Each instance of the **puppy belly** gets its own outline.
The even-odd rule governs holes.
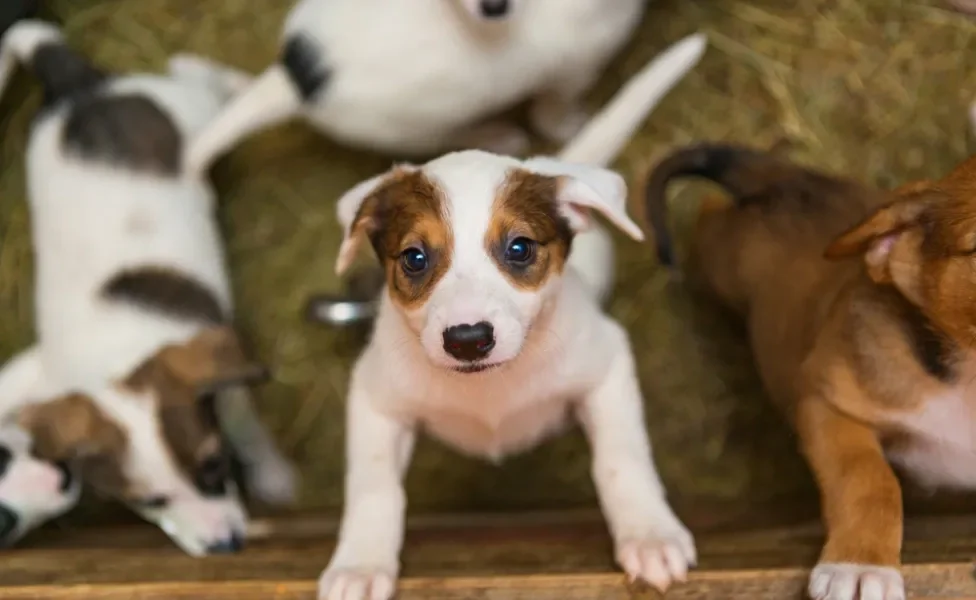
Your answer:
[[[914,441],[887,452],[889,460],[902,469],[918,484],[928,488],[938,488],[971,489],[976,488],[976,451],[972,448],[954,446],[946,443],[923,441]]]

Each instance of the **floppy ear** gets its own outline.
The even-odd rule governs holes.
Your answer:
[[[889,263],[893,249],[906,232],[921,224],[922,217],[938,198],[937,194],[912,186],[909,193],[876,210],[873,214],[838,237],[828,246],[824,254],[825,258],[835,260],[863,253],[870,277],[878,283],[892,280]]]
[[[369,236],[379,225],[376,218],[376,206],[368,206],[367,202],[378,188],[393,174],[412,171],[416,169],[415,165],[401,164],[386,172],[359,183],[344,194],[337,203],[337,217],[343,232],[343,236],[334,270],[341,276],[353,262],[364,238]]]
[[[627,215],[627,187],[623,177],[609,169],[567,162],[547,157],[537,157],[525,161],[523,166],[530,171],[546,176],[557,177],[560,181],[557,197],[563,214],[575,231],[584,231],[590,226],[590,211],[596,211],[632,238],[640,242],[645,238],[642,229]]]
[[[169,346],[163,349],[158,356],[159,360],[176,379],[193,389],[200,395],[216,392],[226,387],[253,384],[265,381],[271,376],[268,370],[263,364],[248,359],[242,350],[239,338],[229,326],[208,328],[199,334],[186,344]]]
[[[30,433],[33,443],[33,452],[41,459],[53,462],[87,458],[110,453],[125,446],[125,439],[118,427],[109,421],[96,407],[93,400],[83,394],[70,393],[42,403],[30,405],[24,408],[19,415],[19,425]]]

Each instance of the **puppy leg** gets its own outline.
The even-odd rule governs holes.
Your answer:
[[[403,475],[411,457],[415,436],[412,429],[374,409],[370,399],[354,382],[348,405],[347,424],[347,465],[344,506],[337,547],[329,564],[319,580],[319,600],[387,600],[394,595],[399,567],[399,555],[403,539],[406,499],[402,484]]]
[[[208,87],[224,91],[228,95],[236,94],[252,83],[254,77],[243,71],[222,65],[211,60],[191,53],[179,53],[174,55],[169,59],[168,64],[171,75],[178,78],[203,84]]]
[[[642,579],[664,592],[673,581],[684,581],[688,568],[696,562],[696,551],[692,536],[672,511],[665,497],[665,492],[652,459],[650,443],[644,426],[643,403],[629,346],[624,333],[620,330],[620,342],[612,365],[604,381],[584,399],[579,411],[579,417],[592,449],[592,473],[603,510],[614,540],[617,561],[631,580]]]
[[[247,387],[237,387],[222,391],[218,397],[221,427],[244,466],[246,482],[251,493],[261,501],[271,505],[286,506],[295,503],[297,475],[294,466],[283,456],[254,409],[251,393]]]
[[[530,148],[530,140],[528,134],[516,125],[498,120],[494,120],[475,125],[459,133],[450,144],[462,149],[478,149],[497,154],[516,157],[524,156]]]
[[[819,562],[812,572],[809,584],[809,595],[816,600],[903,600],[906,594],[899,569],[903,522],[901,489],[885,456],[876,434],[871,428],[840,413],[821,398],[810,398],[799,405],[797,415],[797,426],[802,446],[820,487],[822,508],[827,537]]]
[[[564,144],[570,141],[588,121],[590,116],[583,108],[581,102],[583,96],[594,83],[599,72],[597,69],[581,68],[562,80],[540,92],[533,100],[529,108],[529,116],[532,126],[539,134],[556,143]]]

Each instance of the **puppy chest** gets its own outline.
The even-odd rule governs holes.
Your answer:
[[[891,461],[906,471],[914,480],[923,485],[934,487],[970,488],[976,487],[976,397],[972,394],[955,393],[930,399],[920,412],[898,418],[898,422],[901,433],[888,443],[886,449]]]
[[[535,446],[549,436],[563,430],[569,421],[569,406],[565,401],[550,400],[507,411],[466,410],[462,407],[426,409],[419,417],[422,428],[428,433],[465,454],[474,455],[495,461]]]

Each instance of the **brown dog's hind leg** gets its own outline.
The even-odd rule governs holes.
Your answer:
[[[904,600],[904,585],[899,571],[903,524],[901,489],[896,476],[885,458],[881,444],[874,429],[841,413],[822,398],[812,397],[801,402],[797,409],[797,427],[802,447],[820,488],[822,514],[826,532],[826,542],[818,564],[811,574],[809,592],[813,599],[852,600],[859,598],[876,598],[880,600]]]

